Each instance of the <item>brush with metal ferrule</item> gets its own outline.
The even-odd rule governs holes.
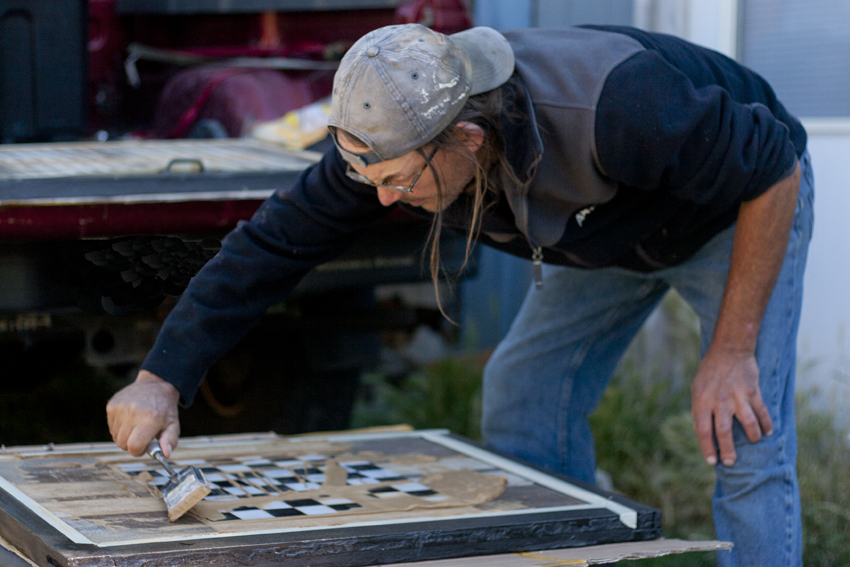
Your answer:
[[[147,449],[148,454],[159,462],[172,478],[163,486],[159,488],[167,507],[170,522],[174,522],[212,491],[202,471],[196,467],[187,466],[177,473],[164,457],[158,440],[154,439],[149,445]]]

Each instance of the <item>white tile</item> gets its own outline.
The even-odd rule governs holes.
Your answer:
[[[189,459],[187,460],[183,460],[175,461],[176,465],[187,466],[195,466],[206,465],[207,461],[204,459]]]
[[[372,493],[372,497],[373,496],[383,499],[398,497],[406,493],[401,492],[379,492],[377,493]]]
[[[390,478],[397,477],[397,473],[383,469],[373,469],[367,470],[359,471],[361,475],[368,477],[377,479],[386,478]]]
[[[410,492],[425,491],[432,490],[431,488],[423,484],[410,482],[405,484],[396,484],[391,486],[400,491],[406,492]]]
[[[296,507],[296,509],[307,515],[317,515],[332,514],[337,512],[333,509],[323,505],[314,505],[310,506],[306,506]]]
[[[327,506],[346,504],[351,504],[354,502],[350,500],[342,498],[329,498],[327,499],[318,499],[319,502]]]
[[[268,512],[261,510],[258,509],[254,510],[230,510],[232,514],[244,520],[257,519],[264,519],[273,518],[274,516]]]
[[[284,485],[294,491],[299,492],[303,492],[305,491],[319,489],[320,485],[313,483],[309,482],[305,484],[297,483],[285,483]]]
[[[325,461],[326,457],[321,455],[313,454],[303,455],[298,457],[300,460],[310,462],[316,462]]]
[[[285,502],[281,501],[275,501],[267,504],[263,506],[263,509],[269,510],[282,509],[286,509],[293,508]]]
[[[283,469],[267,469],[260,472],[265,476],[269,478],[294,478],[295,474],[291,470]]]
[[[222,471],[231,473],[238,472],[247,472],[251,471],[251,468],[247,466],[242,464],[236,465],[219,465],[217,468]]]
[[[431,462],[424,465],[418,466],[409,465],[411,466],[405,466],[393,464],[386,465],[386,470],[389,470],[397,474],[397,476],[408,478],[411,477],[420,477],[423,475],[423,471],[429,471],[428,467],[433,465]]]
[[[232,501],[240,499],[238,496],[230,495],[217,495],[215,496],[206,496],[203,500],[214,501]]]

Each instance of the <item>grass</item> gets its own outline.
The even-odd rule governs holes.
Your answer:
[[[798,475],[800,484],[804,530],[804,560],[807,567],[822,567],[842,565],[850,565],[850,478],[850,444],[844,434],[836,431],[830,416],[812,410],[808,405],[805,397],[799,397],[797,406],[798,436],[799,453],[798,460]]]
[[[481,371],[468,363],[454,359],[446,359],[410,375],[397,382],[389,381],[379,374],[366,374],[362,380],[366,395],[358,399],[353,410],[352,427],[356,428],[377,425],[405,423],[418,429],[445,428],[476,440],[480,439],[481,393]]]
[[[698,361],[698,338],[692,316],[675,295],[663,305],[670,324],[667,340],[678,357],[677,364],[660,363],[640,354],[643,339],[639,337],[617,371],[591,420],[596,440],[599,467],[610,474],[617,492],[661,510],[665,538],[714,539],[710,500],[714,482],[714,470],[704,463],[693,429],[688,384]],[[799,447],[798,465],[804,529],[804,564],[808,567],[850,565],[850,446],[845,432],[837,430],[830,416],[813,409],[805,396],[797,397],[797,415]],[[366,394],[355,406],[354,425],[358,427],[405,422],[417,428],[445,427],[472,438],[479,439],[481,367],[462,360],[445,360],[393,383],[376,374],[366,378]],[[714,553],[693,553],[617,564],[623,567],[706,567],[716,565]]]

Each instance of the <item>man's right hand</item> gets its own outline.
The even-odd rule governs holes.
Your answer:
[[[178,413],[179,392],[174,386],[152,373],[141,369],[135,381],[115,394],[106,405],[109,429],[113,439],[120,448],[137,457],[143,455],[151,440],[158,436],[163,453],[167,458],[177,445],[180,432]]]

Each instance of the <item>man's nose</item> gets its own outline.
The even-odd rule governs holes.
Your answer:
[[[402,193],[398,191],[395,191],[379,187],[376,187],[377,191],[379,200],[383,206],[389,206],[395,203],[402,197]]]

